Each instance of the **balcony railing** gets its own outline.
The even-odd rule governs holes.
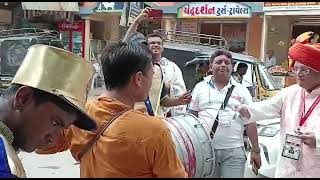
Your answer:
[[[168,31],[164,29],[156,29],[158,30],[154,30],[154,33],[161,35],[164,41],[169,42],[174,42],[185,43],[201,45],[205,46],[216,47],[224,49],[229,49],[228,44],[228,42],[221,36],[210,35],[197,33],[178,31]]]
[[[17,29],[1,30],[0,33],[0,38],[16,37],[19,36],[50,36],[54,37],[59,38],[60,34],[59,32],[52,30],[43,29],[37,28],[20,28],[22,29]]]

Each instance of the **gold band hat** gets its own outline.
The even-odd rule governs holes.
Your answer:
[[[61,98],[79,111],[79,119],[73,124],[81,129],[93,131],[96,129],[96,124],[85,111],[85,104],[87,100],[87,95],[90,85],[90,81],[95,71],[92,65],[79,56],[59,48],[50,46],[37,44],[30,47],[22,63],[12,81],[12,84],[19,84],[29,86],[55,95]]]

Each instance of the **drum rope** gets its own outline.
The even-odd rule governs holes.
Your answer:
[[[183,132],[178,128],[176,124],[169,121],[167,122],[171,123],[177,130],[177,131],[180,135],[183,141],[184,146],[185,146],[187,151],[188,165],[189,169],[188,174],[189,177],[193,177],[195,176],[196,166],[196,158],[194,146],[190,137],[187,132],[186,132],[184,128],[181,128]],[[185,136],[187,137],[191,145],[191,151],[189,145],[189,143],[188,145],[186,138],[185,140]],[[169,118],[173,120],[181,126],[181,125],[178,121],[173,118]],[[184,137],[184,133],[185,135]]]

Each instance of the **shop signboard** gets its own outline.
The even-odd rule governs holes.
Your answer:
[[[250,18],[251,16],[251,8],[245,4],[233,2],[193,2],[183,6],[178,9],[178,18]]]
[[[107,12],[105,13],[111,12],[115,12],[122,13],[122,11],[124,6],[124,2],[97,2],[97,7],[92,10],[95,12]]]
[[[84,29],[84,25],[83,21],[78,22],[70,23],[63,21],[65,22],[58,22],[58,29],[61,31],[83,31]]]
[[[320,2],[264,2],[263,12],[264,11],[282,11],[299,10],[307,10],[316,9],[320,9]]]
[[[132,23],[135,18],[139,15],[142,10],[144,6],[144,2],[130,2],[130,6],[128,20],[128,26]]]
[[[79,12],[79,9],[78,2],[21,2],[22,9],[25,10],[31,10],[48,11],[64,11]]]
[[[63,21],[59,21],[57,25],[58,25],[58,30],[61,34],[61,38],[64,46],[64,49],[68,50],[80,56],[84,57],[84,43],[85,25],[84,21],[79,21],[71,23]]]

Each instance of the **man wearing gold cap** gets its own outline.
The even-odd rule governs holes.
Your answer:
[[[294,61],[292,70],[295,74],[297,83],[284,89],[276,96],[268,100],[255,103],[251,106],[239,106],[238,110],[246,122],[250,122],[265,119],[280,118],[281,149],[278,160],[278,164],[275,176],[278,177],[320,177],[320,123],[319,119],[320,115],[320,44],[297,41],[289,50],[288,54]]]
[[[119,43],[112,46],[102,54],[102,69],[106,86],[106,92],[97,99],[86,104],[87,111],[96,121],[100,129],[94,134],[81,130],[76,127],[71,127],[50,147],[39,149],[36,153],[43,154],[48,154],[66,150],[69,148],[74,158],[80,162],[80,177],[95,177],[97,178],[106,177],[186,177],[187,175],[181,162],[178,157],[169,131],[164,121],[154,116],[150,116],[145,114],[141,111],[133,109],[136,102],[142,102],[146,100],[151,86],[154,72],[150,52],[146,46],[142,46],[129,43]]]
[[[93,74],[93,67],[88,63],[79,57],[71,53],[58,48],[44,45],[35,45],[30,47],[25,57],[10,86],[4,92],[1,96],[0,107],[0,177],[26,177],[24,169],[16,153],[20,150],[28,152],[32,152],[37,148],[46,146],[54,141],[53,140],[62,130],[72,124],[86,130],[96,130],[96,123],[84,112],[84,107],[87,97],[87,90],[88,84]]]

